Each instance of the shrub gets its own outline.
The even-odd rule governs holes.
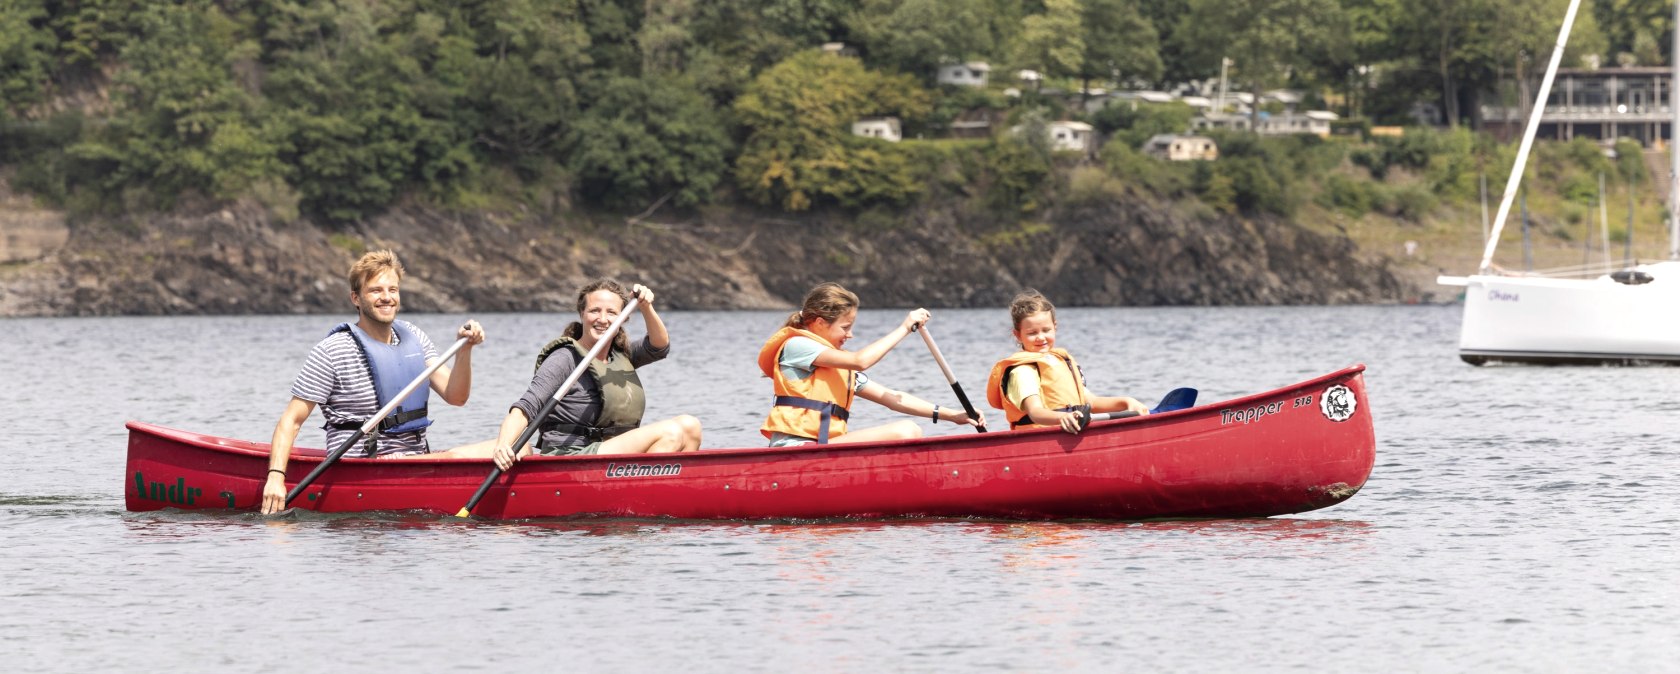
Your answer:
[[[1109,173],[1130,184],[1138,185],[1155,194],[1167,197],[1175,197],[1190,193],[1193,170],[1190,164],[1197,164],[1206,162],[1185,163],[1159,160],[1134,149],[1122,139],[1116,137],[1104,145],[1100,154],[1104,166]]]
[[[1376,194],[1377,188],[1371,182],[1354,180],[1339,174],[1333,174],[1328,177],[1318,199],[1318,203],[1322,206],[1336,210],[1354,218],[1360,217],[1371,211],[1380,200]]]
[[[1133,148],[1137,148],[1155,134],[1184,133],[1190,129],[1195,110],[1181,101],[1164,104],[1139,103],[1134,110],[1131,104],[1108,104],[1091,116],[1091,122],[1098,132]]]
[[[1391,213],[1397,217],[1417,222],[1435,209],[1439,203],[1436,197],[1427,187],[1413,184],[1401,187],[1395,190],[1392,195]]]
[[[1084,205],[1093,205],[1121,200],[1125,195],[1125,185],[1099,167],[1081,166],[1072,170],[1069,176],[1069,182],[1066,200],[1068,204],[1077,206]]]

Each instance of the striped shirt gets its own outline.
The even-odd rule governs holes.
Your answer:
[[[356,433],[356,429],[335,429],[332,425],[347,422],[359,427],[375,414],[380,407],[369,367],[359,347],[348,331],[334,332],[312,348],[304,365],[294,381],[290,392],[292,396],[319,405],[325,418],[326,447],[330,452]],[[378,456],[427,453],[429,448],[425,438],[425,428],[414,432],[392,435],[380,435],[377,441]],[[427,362],[438,357],[435,346],[423,331],[407,321],[397,321],[418,337]],[[344,455],[350,457],[367,457],[365,444],[359,443]]]

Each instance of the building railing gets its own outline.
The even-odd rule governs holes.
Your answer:
[[[1673,118],[1669,106],[1628,106],[1625,111],[1611,105],[1597,106],[1548,106],[1542,115],[1542,122],[1580,122],[1621,123],[1668,122]],[[1524,121],[1523,112],[1520,108],[1500,106],[1482,106],[1482,118],[1487,121]]]

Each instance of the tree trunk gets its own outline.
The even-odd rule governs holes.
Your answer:
[[[1438,64],[1442,87],[1442,111],[1449,127],[1456,128],[1458,121],[1456,86],[1451,75],[1450,60],[1451,28],[1443,23],[1441,30],[1437,53]]]
[[[1261,88],[1258,82],[1254,82],[1250,85],[1252,100],[1250,114],[1251,132],[1259,133],[1259,126],[1258,122],[1259,118],[1261,101]]]

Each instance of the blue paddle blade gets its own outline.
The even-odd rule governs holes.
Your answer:
[[[1157,406],[1149,411],[1153,413],[1169,412],[1193,407],[1199,394],[1196,388],[1177,388],[1165,395]]]

